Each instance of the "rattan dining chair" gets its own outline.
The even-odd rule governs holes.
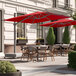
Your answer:
[[[49,56],[50,56],[52,61],[55,61],[54,54],[54,50],[55,50],[54,46],[52,46],[50,45],[48,49],[49,49]]]
[[[47,46],[43,45],[39,45],[41,46],[38,48],[38,57],[42,59],[43,61],[46,60],[47,60]]]
[[[73,51],[74,50],[74,46],[76,45],[73,44],[69,46],[69,51]]]
[[[27,51],[28,49],[29,55],[29,60],[33,61],[36,60],[37,60],[37,56],[38,52],[37,54],[37,48],[34,46],[28,46]]]
[[[69,50],[69,45],[67,44],[63,44],[62,46],[62,50],[65,55],[68,54]]]
[[[57,57],[59,52],[62,53],[60,46],[61,45],[56,44],[54,46],[53,44],[54,52],[53,50],[54,54],[56,54]]]
[[[21,55],[21,60],[27,58],[27,62],[29,58],[27,57],[29,57],[29,53],[27,49],[27,47],[25,47],[21,46],[22,56]]]

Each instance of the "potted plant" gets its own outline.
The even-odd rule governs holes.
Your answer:
[[[15,66],[11,63],[8,61],[0,61],[0,76],[22,76],[21,72],[18,70],[16,70]]]
[[[47,45],[48,44],[50,49],[52,49],[55,42],[55,36],[53,28],[54,27],[50,27],[46,38],[47,41]]]
[[[53,27],[50,27],[46,38],[48,45],[54,45],[55,41],[55,36],[54,32]]]
[[[70,38],[68,26],[66,26],[63,34],[62,41],[64,44],[69,44],[70,42]]]
[[[25,44],[29,41],[25,38],[21,37],[19,38],[17,38],[17,44],[20,44],[23,45],[21,44],[25,45],[27,45]]]

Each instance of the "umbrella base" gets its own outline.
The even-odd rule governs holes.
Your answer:
[[[4,58],[16,58],[16,54],[8,53],[6,53]]]

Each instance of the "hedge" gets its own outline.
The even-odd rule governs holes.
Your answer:
[[[68,67],[71,68],[75,69],[76,71],[76,51],[71,51],[70,53],[69,51],[68,58]]]

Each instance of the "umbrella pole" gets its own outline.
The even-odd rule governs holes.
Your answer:
[[[14,53],[16,53],[16,26],[14,22]]]
[[[16,53],[16,25],[25,20],[29,18],[30,17],[32,16],[27,16],[29,17],[25,18],[22,20],[16,23],[14,21],[14,53]]]

